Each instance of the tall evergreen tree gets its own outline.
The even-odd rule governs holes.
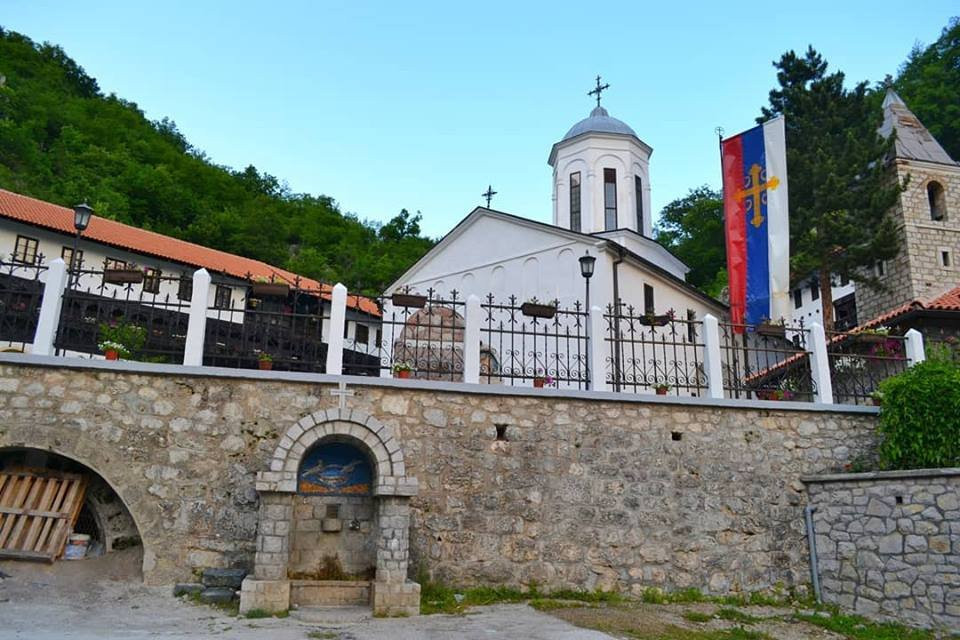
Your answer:
[[[723,208],[721,194],[706,185],[690,190],[686,196],[673,200],[662,209],[657,224],[657,240],[691,268],[687,276],[687,281],[715,297],[720,295],[721,290],[726,283],[725,256],[723,220]]]
[[[885,140],[876,133],[883,116],[870,99],[866,81],[859,83],[849,90],[844,87],[844,74],[839,71],[827,73],[828,63],[811,46],[802,56],[790,50],[775,62],[779,87],[769,93],[770,106],[762,108],[760,122],[782,114],[786,121],[787,160],[790,190],[791,279],[795,281],[816,273],[821,291],[824,324],[828,329],[833,327],[831,275],[846,277],[864,286],[883,288],[870,269],[877,261],[893,258],[899,250],[894,222],[887,213],[896,202],[902,187],[896,180],[887,161],[891,156],[893,139]]]

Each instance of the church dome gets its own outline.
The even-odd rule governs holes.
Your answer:
[[[610,133],[627,135],[637,137],[633,129],[620,120],[609,116],[608,112],[602,107],[598,106],[592,110],[589,117],[582,120],[577,123],[566,133],[561,142],[568,140],[582,134],[590,132]]]

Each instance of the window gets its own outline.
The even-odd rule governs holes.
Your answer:
[[[214,307],[218,309],[227,309],[231,308],[232,296],[232,291],[230,287],[221,285],[217,285],[215,291]]]
[[[946,219],[946,200],[944,188],[939,182],[931,181],[926,186],[931,219],[937,221],[941,221]]]
[[[154,268],[145,268],[144,273],[143,288],[144,292],[153,293],[155,294],[159,292],[161,277],[161,270]]]
[[[181,300],[192,300],[192,278],[186,274],[181,274],[178,287],[178,298]]]
[[[62,246],[61,257],[69,269],[70,268],[78,269],[82,268],[84,256],[83,250],[78,249],[76,253],[76,262],[72,262],[73,251],[73,247]]]
[[[802,305],[802,289],[798,288],[793,290],[793,299],[795,308],[799,309]]]
[[[820,296],[819,283],[815,282],[810,285],[811,298],[813,301],[818,300]]]
[[[18,235],[15,242],[13,261],[21,263],[32,264],[36,263],[38,251],[38,240],[24,236]]]
[[[645,283],[643,287],[644,295],[644,314],[655,314],[655,307],[654,290],[652,286]]]
[[[642,180],[639,176],[635,176],[635,188],[637,233],[644,234],[643,206],[643,195]]]
[[[617,228],[617,203],[616,180],[616,169],[604,168],[604,196],[605,218],[605,230],[612,230]]]
[[[580,172],[575,172],[570,174],[570,229],[579,232],[582,230],[581,221],[581,176]]]
[[[127,263],[123,260],[107,257],[105,260],[105,269],[111,269],[122,270],[127,268]]]
[[[692,343],[696,342],[696,320],[697,316],[695,310],[688,309],[686,313],[687,327],[687,340]]]
[[[366,345],[369,341],[369,327],[361,324],[357,324],[355,331],[355,343]]]
[[[886,270],[885,261],[880,260],[875,263],[874,272],[875,270],[875,276],[879,278],[886,275]]]
[[[941,250],[940,255],[941,253],[941,266],[948,268],[951,266],[951,256],[950,251],[946,250]]]
[[[835,301],[834,306],[835,329],[841,331],[851,329],[857,325],[857,314],[855,294],[848,294]]]

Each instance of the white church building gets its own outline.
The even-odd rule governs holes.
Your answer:
[[[422,293],[432,289],[441,297],[455,289],[461,299],[473,294],[483,298],[491,293],[499,302],[515,295],[520,303],[534,298],[542,302],[558,301],[560,309],[585,300],[585,283],[578,260],[587,253],[596,258],[594,274],[590,280],[590,304],[604,309],[616,299],[642,313],[664,314],[672,309],[678,319],[701,319],[706,312],[720,317],[726,313],[726,306],[685,282],[689,267],[652,238],[649,167],[652,148],[640,139],[629,125],[611,116],[598,104],[588,117],[576,123],[550,151],[548,163],[553,169],[553,218],[550,224],[478,206],[390,287],[388,293],[407,290]]]

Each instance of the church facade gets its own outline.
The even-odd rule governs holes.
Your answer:
[[[499,301],[514,297],[518,300],[557,301],[562,308],[586,302],[586,281],[581,272],[578,259],[587,254],[597,259],[590,283],[590,305],[605,309],[617,300],[640,313],[664,314],[671,310],[680,319],[699,319],[708,313],[721,317],[727,307],[686,282],[687,266],[651,237],[649,163],[652,150],[627,124],[611,116],[599,104],[586,118],[576,123],[550,151],[548,163],[553,168],[553,215],[551,225],[485,207],[476,208],[390,287],[389,291],[408,290],[424,293],[431,289],[441,296],[454,289],[462,297],[491,295]]]

